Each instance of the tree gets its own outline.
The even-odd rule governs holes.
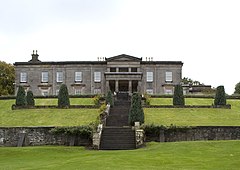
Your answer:
[[[111,107],[114,106],[114,102],[112,92],[110,91],[108,91],[106,98],[106,102],[108,105],[109,103]]]
[[[70,106],[70,102],[69,97],[67,86],[64,84],[63,83],[60,87],[58,98],[58,107],[63,108],[68,108]]]
[[[185,104],[185,100],[183,94],[183,89],[181,85],[179,84],[177,85],[175,85],[173,99],[173,105],[184,106]]]
[[[240,82],[235,85],[235,89],[234,94],[240,94]]]
[[[129,124],[134,125],[134,122],[140,122],[142,125],[144,122],[144,114],[143,109],[141,103],[141,95],[138,93],[133,93],[132,97],[130,110],[129,115]]]
[[[35,102],[34,98],[33,93],[32,91],[28,91],[27,94],[26,99],[28,107],[29,106],[35,106]]]
[[[27,104],[26,99],[25,91],[24,87],[20,86],[19,85],[17,94],[16,99],[16,106],[25,106]]]
[[[214,101],[214,105],[226,105],[226,96],[224,86],[218,86],[216,90],[216,93]]]
[[[5,63],[7,62],[0,61],[0,96],[3,95],[13,95],[14,93],[14,89],[15,75],[14,66],[10,64]]]

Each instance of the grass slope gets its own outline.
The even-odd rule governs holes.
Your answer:
[[[89,124],[91,122],[96,120],[98,115],[99,115],[98,110],[99,109],[44,109],[22,110],[11,110],[11,105],[14,104],[15,100],[0,100],[0,126],[76,126],[85,124]],[[42,105],[47,104],[49,105],[54,104],[58,101],[54,99],[37,99],[36,102],[37,105]],[[74,103],[82,103],[80,104],[86,103],[91,104],[91,100],[83,99],[73,99]]]
[[[201,170],[214,169],[223,170],[227,169],[236,170],[240,168],[240,141],[207,141],[203,142],[189,142],[167,143],[148,143],[146,148],[136,150],[106,151],[100,151],[86,150],[81,147],[32,147],[18,148],[10,147],[12,148],[4,147],[0,148],[0,165],[1,169],[15,170],[16,169],[49,169],[47,170],[56,169],[60,170],[63,169],[79,169],[90,170],[95,169],[102,170],[111,169],[138,170],[153,169],[174,170],[176,169],[181,170]]]
[[[187,108],[183,109],[171,108],[168,109],[164,108],[144,108],[145,118],[145,123],[148,124],[154,123],[155,124],[168,125],[175,124],[173,125],[194,126],[200,126],[198,125],[207,126],[240,126],[240,100],[228,100],[227,103],[232,105],[232,109],[197,109]],[[193,105],[193,104],[204,105],[212,105],[212,99],[197,99],[191,98],[193,99],[186,99],[186,104]],[[151,104],[171,104],[172,99],[166,98],[157,99],[151,98]]]

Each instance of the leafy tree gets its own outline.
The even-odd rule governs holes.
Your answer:
[[[7,62],[0,61],[0,96],[3,95],[13,95],[14,93],[14,87],[15,75],[14,66],[10,64],[5,63]]]
[[[64,84],[63,83],[60,87],[58,98],[58,107],[63,108],[68,108],[70,106],[70,102],[69,97],[67,86]]]
[[[142,125],[144,122],[144,114],[143,109],[141,103],[141,95],[138,93],[133,93],[132,97],[130,110],[129,115],[129,124],[134,125],[134,122],[140,122]]]
[[[106,98],[106,102],[108,105],[109,103],[111,107],[114,106],[114,102],[112,92],[110,91],[108,91]]]
[[[26,99],[25,91],[24,87],[20,86],[19,86],[16,98],[16,106],[25,106],[27,104]]]
[[[226,105],[226,96],[224,86],[218,86],[216,90],[216,93],[214,101],[214,105]]]
[[[35,102],[34,98],[33,93],[32,91],[28,91],[27,94],[26,99],[28,107],[29,106],[35,106]]]
[[[175,86],[174,90],[173,101],[173,105],[184,106],[185,104],[185,100],[183,94],[183,89],[181,85],[179,84]]]
[[[235,85],[235,89],[234,94],[240,94],[240,82]]]

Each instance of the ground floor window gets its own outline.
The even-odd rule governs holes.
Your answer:
[[[148,94],[153,94],[153,89],[147,89],[146,92]]]
[[[101,94],[101,89],[94,89],[94,94]]]

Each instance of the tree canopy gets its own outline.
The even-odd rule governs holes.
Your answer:
[[[13,95],[14,93],[14,87],[15,77],[15,73],[14,66],[11,64],[7,64],[6,62],[0,61],[0,96],[3,95]]]
[[[235,89],[234,94],[240,94],[240,82],[235,85]]]

